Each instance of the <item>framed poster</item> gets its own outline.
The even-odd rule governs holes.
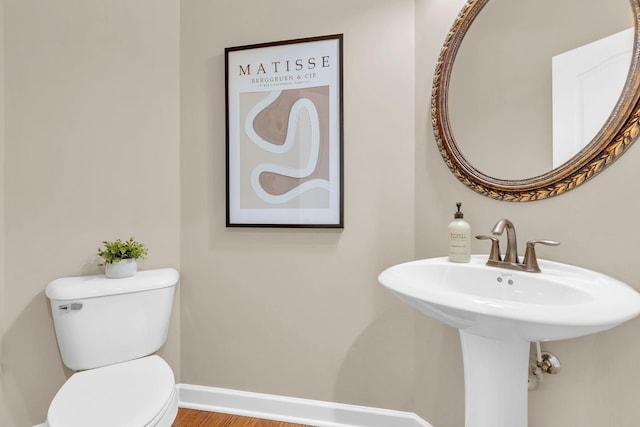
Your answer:
[[[225,49],[226,81],[226,160],[227,184],[226,195],[228,227],[316,227],[343,228],[343,141],[342,34],[326,36],[236,47]]]

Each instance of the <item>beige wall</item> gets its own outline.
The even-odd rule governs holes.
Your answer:
[[[431,77],[444,36],[464,1],[460,0],[331,0],[318,3],[281,0],[275,2],[191,1],[139,1],[60,0],[55,5],[31,0],[0,0],[5,20],[0,70],[7,91],[0,99],[0,165],[5,159],[0,239],[10,249],[1,257],[0,326],[3,336],[1,374],[7,411],[0,424],[15,427],[42,422],[51,397],[69,374],[61,365],[44,290],[47,282],[59,276],[95,272],[94,252],[102,239],[133,234],[151,247],[151,256],[142,268],[181,267],[180,309],[176,309],[167,346],[162,352],[182,382],[414,411],[437,427],[460,427],[464,421],[462,362],[457,332],[410,309],[381,288],[375,277],[387,266],[410,259],[443,255],[446,244],[446,226],[459,200],[475,233],[485,232],[503,215],[515,222],[521,242],[535,237],[562,240],[559,248],[542,248],[539,256],[595,268],[640,288],[635,268],[637,252],[633,227],[615,226],[640,208],[635,183],[640,182],[640,152],[635,146],[611,168],[586,185],[555,199],[526,204],[499,203],[468,190],[449,172],[436,149],[429,116]],[[224,132],[224,47],[332,33],[345,33],[345,230],[225,229]],[[543,345],[562,359],[564,370],[530,394],[530,426],[633,427],[640,372],[635,367],[639,319],[606,333]],[[114,169],[132,174],[132,182],[112,192]],[[474,253],[487,252],[486,246],[473,241]]]
[[[464,202],[466,219],[471,223],[472,233],[486,233],[500,217],[510,218],[517,228],[520,245],[533,238],[547,238],[561,241],[563,245],[553,248],[541,248],[538,256],[595,269],[622,280],[640,290],[637,241],[640,235],[635,227],[626,227],[640,207],[640,200],[636,196],[640,179],[640,147],[634,146],[610,168],[586,184],[557,198],[529,203],[511,203],[495,201],[479,195],[468,189],[451,174],[439,155],[427,115],[430,92],[430,78],[448,27],[464,4],[464,0],[417,0],[417,76],[425,76],[424,80],[416,79],[417,113],[416,156],[416,257],[421,258],[443,254],[446,247],[445,225],[450,219],[456,201]],[[543,348],[556,354],[563,364],[563,371],[555,376],[546,376],[543,384],[530,394],[529,417],[531,427],[563,427],[570,426],[593,427],[632,427],[638,425],[637,402],[640,397],[637,385],[640,380],[636,362],[640,353],[640,319],[637,318],[610,331],[582,338],[543,344]],[[422,374],[423,381],[416,406],[419,413],[437,427],[457,427],[463,424],[460,414],[451,416],[440,414],[429,391],[439,379],[438,371],[447,363],[441,362],[430,367],[433,373]],[[421,339],[431,343],[431,350],[442,357],[459,357],[460,346],[450,329],[445,330],[426,319]],[[463,379],[456,375],[441,393],[440,400],[460,402],[463,398]],[[476,253],[485,253],[489,250],[484,243],[474,241],[471,249]],[[447,343],[439,344],[442,334],[451,339]],[[506,161],[497,153],[496,161]],[[498,364],[490,369],[500,369]]]
[[[48,282],[61,276],[97,273],[95,252],[102,240],[133,235],[148,245],[151,255],[140,268],[179,267],[179,6],[175,1],[140,1],[62,0],[54,2],[31,0],[6,0],[5,5],[5,161],[5,235],[6,253],[4,318],[5,324],[2,381],[9,410],[7,426],[28,426],[44,420],[49,402],[68,375],[59,358],[48,302],[43,292]],[[179,375],[179,311],[176,307],[171,333],[163,353]]]
[[[4,336],[4,287],[5,255],[4,248],[5,242],[4,199],[4,186],[5,166],[4,162],[5,128],[4,115],[5,117],[4,74],[5,67],[4,56],[4,0],[0,0],[0,378],[2,378],[3,366],[2,360]],[[4,397],[4,381],[0,385],[0,425],[8,425],[6,403]]]
[[[237,2],[202,1],[182,1],[181,77],[182,147],[182,382],[292,396],[403,409],[413,409],[413,314],[380,287],[375,278],[386,266],[413,257],[414,179],[412,167],[414,148],[414,0],[367,0],[308,2],[292,0]],[[224,48],[234,46],[344,32],[344,74],[345,230],[225,229],[225,159]]]

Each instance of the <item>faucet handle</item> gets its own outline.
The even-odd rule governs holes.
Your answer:
[[[489,257],[489,261],[502,261],[500,250],[499,243],[499,238],[494,236],[484,235],[475,235],[476,239],[481,240],[491,240],[491,248]]]
[[[526,249],[524,258],[523,263],[527,271],[534,272],[539,272],[541,271],[538,265],[535,249],[535,244],[542,244],[550,246],[556,246],[561,243],[556,241],[550,240],[531,240],[526,243]]]

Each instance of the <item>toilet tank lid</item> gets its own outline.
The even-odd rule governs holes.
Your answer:
[[[178,283],[179,275],[177,270],[169,268],[164,269],[144,270],[138,272],[133,276],[127,278],[117,279],[112,279],[108,278],[104,275],[81,276],[61,278],[54,280],[48,284],[45,292],[48,298],[52,300],[74,300],[137,292],[174,286]]]

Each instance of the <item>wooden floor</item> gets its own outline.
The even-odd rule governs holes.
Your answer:
[[[289,423],[232,415],[179,408],[178,415],[171,427],[312,427],[307,425]]]

